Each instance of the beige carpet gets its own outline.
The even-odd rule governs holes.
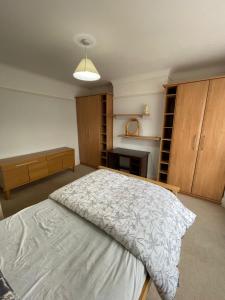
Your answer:
[[[180,286],[177,291],[176,300],[225,300],[225,208],[215,204],[202,200],[182,195],[178,196],[186,207],[187,207],[196,213],[197,217],[196,221],[188,231],[183,240],[182,247],[181,258],[179,266],[180,274]],[[158,300],[160,299],[153,285],[149,294],[149,300]]]
[[[185,236],[183,240],[181,260],[179,265],[180,273],[180,286],[177,291],[176,300],[225,300],[225,209],[215,204],[186,196],[180,195],[179,197],[185,205],[197,214],[197,220]],[[69,171],[59,174],[50,177],[12,191],[11,200],[3,200],[3,195],[0,193],[0,199],[2,204],[3,212],[5,217],[13,214],[17,211],[46,199],[51,192],[60,187],[92,171],[92,169],[81,165],[76,168],[75,173]],[[149,300],[155,300],[160,299],[153,285],[150,290]]]
[[[95,169],[80,165],[75,168],[75,172],[70,171],[66,171],[32,183],[28,185],[21,187],[11,191],[11,195],[10,200],[4,200],[2,192],[0,195],[0,199],[2,206],[3,213],[4,217],[9,216],[24,208],[44,200],[48,198],[48,195],[57,189],[89,173]]]

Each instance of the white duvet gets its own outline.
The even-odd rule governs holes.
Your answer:
[[[178,283],[179,274],[177,266],[179,262],[181,246],[181,239],[185,233],[186,229],[194,222],[196,215],[184,207],[174,194],[156,185],[119,174],[104,170],[99,170],[88,175],[56,191],[50,195],[51,198],[67,207],[87,220],[91,222],[107,233],[129,250],[133,255],[142,261],[155,284],[161,297],[166,300],[174,299]]]
[[[0,269],[20,300],[138,300],[145,280],[146,274],[143,264],[118,243],[104,232],[55,201],[49,199],[23,210],[12,216],[0,222]]]

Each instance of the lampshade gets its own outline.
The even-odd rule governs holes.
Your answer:
[[[79,80],[90,81],[95,81],[100,79],[100,75],[97,70],[92,61],[86,57],[87,58],[83,58],[78,65],[73,74],[73,77]]]

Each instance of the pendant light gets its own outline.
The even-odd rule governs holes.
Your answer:
[[[100,77],[101,77],[93,63],[88,57],[87,59],[87,47],[90,47],[90,42],[89,40],[84,38],[85,39],[80,40],[80,42],[81,46],[85,48],[85,58],[82,59],[76,68],[73,74],[73,77],[79,80],[86,81],[95,81],[100,79]]]

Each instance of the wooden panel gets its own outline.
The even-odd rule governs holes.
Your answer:
[[[75,163],[74,158],[74,154],[72,151],[71,153],[65,154],[63,157],[63,169],[74,169]]]
[[[4,177],[4,188],[5,190],[14,188],[25,184],[29,182],[29,178],[28,165],[23,165],[19,166],[19,165],[14,168],[15,169],[6,170],[3,175]]]
[[[157,136],[145,136],[137,135],[139,136],[135,135],[127,135],[121,134],[117,136],[130,139],[146,140],[160,141],[161,139],[161,137]]]
[[[176,102],[174,123],[172,137],[171,153],[170,155],[169,164],[168,183],[179,186],[183,192],[191,192],[192,185],[200,136],[202,123],[207,95],[208,89],[209,81],[201,81],[203,82],[198,82],[178,85],[178,88]]]
[[[47,162],[45,161],[41,162],[40,162],[29,165],[29,174],[30,180],[31,182],[45,177],[48,176],[48,171]]]
[[[199,150],[192,190],[193,194],[212,199],[219,202],[221,201],[225,182],[225,78],[212,80],[210,82],[209,91],[207,101],[202,130]]]
[[[56,157],[58,158],[51,159],[47,161],[48,171],[48,173],[49,175],[54,174],[61,171],[63,168],[63,161],[62,157]]]
[[[96,167],[100,164],[100,137],[101,115],[101,99],[99,95],[95,95],[97,96],[78,97],[76,103],[77,107],[77,111],[78,133],[79,141],[80,159],[81,163]]]
[[[113,147],[113,96],[108,94],[107,97],[107,130],[107,150],[111,150]]]

